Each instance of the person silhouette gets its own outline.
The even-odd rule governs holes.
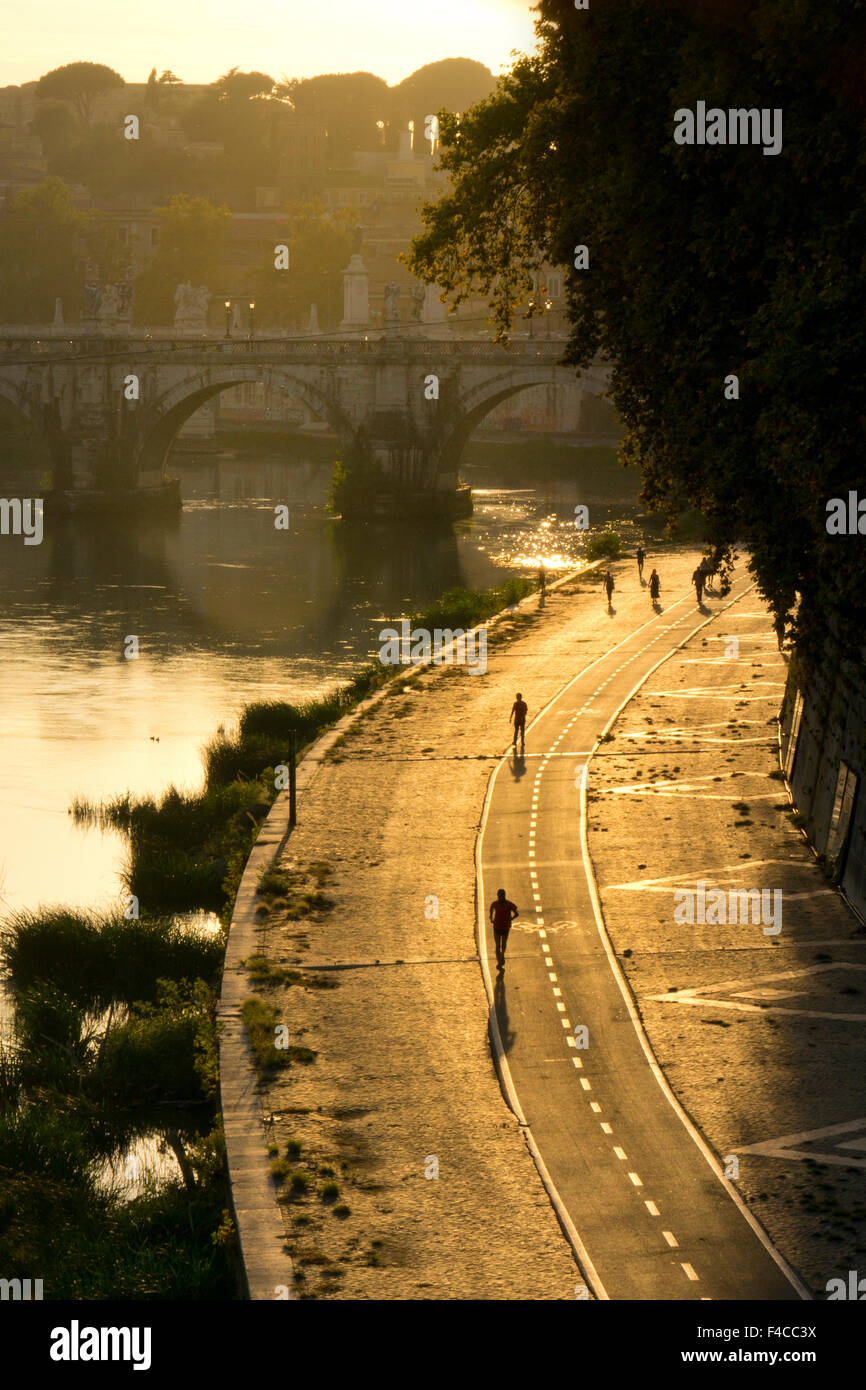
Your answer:
[[[512,746],[516,748],[518,733],[520,734],[521,754],[524,750],[525,738],[525,726],[528,709],[526,702],[522,699],[522,694],[518,692],[511,711],[509,722],[514,724],[513,742]]]
[[[509,934],[512,922],[519,914],[518,909],[514,903],[507,899],[505,889],[500,888],[497,893],[497,897],[490,906],[489,914],[493,929],[496,950],[497,968],[500,973],[504,973],[505,965],[505,953]]]

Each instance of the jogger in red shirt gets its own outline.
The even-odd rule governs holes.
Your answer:
[[[499,972],[504,972],[505,964],[505,954],[508,937],[512,922],[519,914],[517,906],[507,899],[505,889],[499,888],[497,898],[490,906],[490,919],[492,923],[496,950],[497,967]]]

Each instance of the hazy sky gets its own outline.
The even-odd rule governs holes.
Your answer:
[[[75,60],[102,62],[114,67],[127,81],[144,82],[151,68],[171,69],[185,82],[210,82],[231,66],[265,71],[274,76],[309,76],[324,72],[370,70],[393,85],[423,64],[447,57],[474,57],[498,73],[513,49],[528,50],[535,44],[529,0],[23,0],[0,0],[0,86],[33,80],[53,68]]]

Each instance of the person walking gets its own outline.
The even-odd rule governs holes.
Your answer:
[[[693,572],[692,581],[695,587],[698,607],[702,606],[704,575],[703,570],[699,567]]]
[[[542,564],[539,571],[539,582],[541,599],[544,599],[546,595],[546,572],[543,564]]]
[[[512,708],[509,722],[514,724],[513,745],[516,749],[518,733],[519,731],[521,746],[521,754],[524,750],[525,734],[525,726],[528,709],[526,702],[522,699],[522,694],[518,692]]]
[[[612,593],[615,586],[613,577],[610,571],[608,570],[605,576],[604,585],[607,595],[608,608],[612,607],[611,606]]]
[[[660,581],[656,570],[653,569],[650,576],[649,585],[649,592],[652,603],[656,604],[658,600],[660,591]]]
[[[493,927],[498,973],[504,973],[505,965],[505,955],[508,937],[513,920],[519,916],[519,911],[515,904],[507,899],[505,889],[500,888],[497,893],[497,897],[491,905],[489,915]]]
[[[643,568],[645,560],[645,553],[642,547],[639,546],[636,553],[637,562],[640,582],[643,583]]]

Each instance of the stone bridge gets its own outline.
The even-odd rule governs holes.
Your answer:
[[[56,489],[125,492],[160,486],[171,445],[182,425],[209,397],[243,382],[271,381],[288,388],[339,436],[344,454],[378,461],[397,490],[426,497],[434,511],[456,494],[458,462],[466,441],[486,413],[506,398],[537,385],[575,381],[574,369],[559,364],[564,343],[548,339],[525,340],[506,347],[487,342],[461,340],[375,339],[167,340],[146,335],[111,338],[0,338],[0,398],[22,414],[45,439],[51,458]],[[598,396],[608,386],[607,368],[594,366],[579,375],[578,384]]]

